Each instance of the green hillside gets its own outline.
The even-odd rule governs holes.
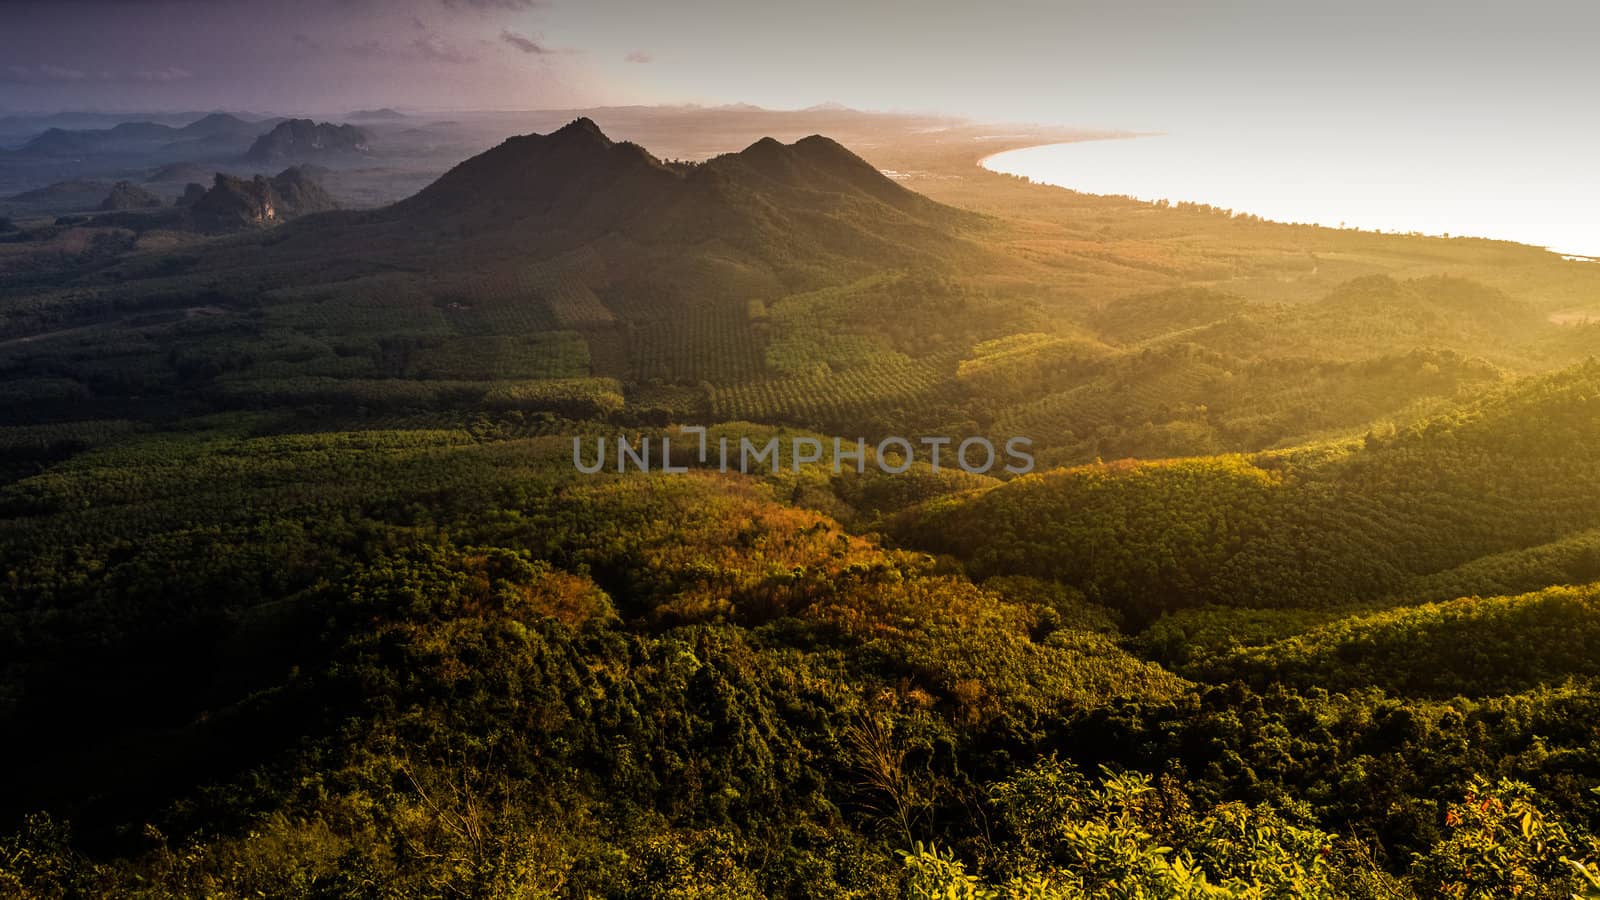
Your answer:
[[[1373,685],[1403,696],[1451,697],[1510,693],[1594,676],[1599,658],[1593,651],[1600,633],[1593,585],[1582,588],[1556,588],[1514,597],[1467,597],[1443,603],[1401,608],[1364,616],[1352,616],[1264,646],[1241,651],[1235,657],[1217,661],[1211,674],[1214,679],[1244,678],[1258,684],[1273,683],[1347,691]]]
[[[960,557],[976,575],[1019,574],[1056,580],[1077,587],[1097,602],[1143,616],[1205,604],[1269,607],[1335,606],[1404,597],[1407,589],[1458,571],[1451,588],[1468,594],[1491,584],[1499,565],[1517,566],[1516,553],[1580,535],[1600,523],[1600,473],[1590,449],[1600,437],[1600,366],[1593,362],[1546,377],[1530,379],[1402,430],[1371,431],[1363,440],[1286,453],[1094,464],[1028,476],[983,492],[934,501],[896,522],[896,533],[908,544]]]

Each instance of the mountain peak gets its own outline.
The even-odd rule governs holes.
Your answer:
[[[390,107],[385,107],[377,109],[367,109],[357,110],[349,114],[346,118],[357,120],[399,120],[408,118],[406,115]]]
[[[185,128],[192,128],[198,126],[208,126],[221,125],[230,126],[244,124],[244,120],[225,112],[212,112],[188,124]]]
[[[423,191],[397,206],[406,210],[428,209],[437,214],[459,214],[486,227],[499,227],[509,221],[534,216],[556,215],[559,208],[576,217],[576,208],[596,205],[622,179],[637,178],[632,188],[647,191],[649,183],[676,178],[657,159],[635,144],[614,142],[589,118],[581,117],[550,133],[516,136],[456,166]]]
[[[811,135],[789,144],[785,144],[769,136],[760,139],[739,152],[718,159],[734,159],[759,166],[781,162],[788,166],[801,162],[834,170],[834,174],[850,173],[858,176],[864,171],[877,176],[876,168],[837,142],[821,135]]]
[[[769,178],[787,182],[804,181],[804,175],[799,171],[793,148],[769,136],[765,136],[736,154],[721,158],[738,162]],[[712,160],[711,165],[718,166],[718,160]]]
[[[740,152],[717,157],[707,162],[702,169],[713,177],[741,178],[752,174],[788,188],[869,197],[914,215],[940,217],[949,211],[894,182],[871,164],[832,139],[812,134],[789,145],[765,136]]]
[[[597,139],[606,146],[610,146],[614,143],[600,128],[593,120],[587,117],[579,117],[550,134],[549,138],[568,139],[578,138]]]
[[[876,168],[835,140],[819,134],[814,134],[802,138],[791,145],[794,151],[804,157],[820,163],[846,166],[857,169],[870,169],[876,173]]]

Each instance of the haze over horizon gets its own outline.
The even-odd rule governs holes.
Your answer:
[[[981,7],[954,2],[861,4],[822,0],[802,8],[707,0],[662,5],[629,0],[565,3],[555,0],[344,0],[338,3],[169,0],[11,0],[0,9],[0,108],[13,112],[87,108],[133,111],[221,108],[332,113],[382,105],[437,109],[518,109],[629,104],[738,103],[793,109],[831,101],[859,108],[950,113],[980,119],[1155,130],[1324,127],[1331,119],[1353,128],[1426,124],[1461,132],[1514,129],[1523,124],[1560,132],[1564,120],[1592,137],[1597,123],[1581,111],[1600,68],[1590,51],[1600,33],[1600,10],[1542,1],[1507,9],[1498,4],[1313,4],[1239,0],[1202,9],[1159,2],[1053,4],[1014,0]]]

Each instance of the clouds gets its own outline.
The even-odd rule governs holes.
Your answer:
[[[77,69],[45,63],[33,66],[21,65],[11,65],[0,71],[0,76],[8,83],[20,84],[71,83],[83,81],[89,78],[88,73]]]
[[[0,83],[20,85],[53,85],[139,83],[167,83],[187,80],[195,77],[189,70],[176,66],[148,69],[87,71],[83,69],[49,63],[41,63],[33,65],[10,65],[0,69]]]
[[[584,52],[577,49],[561,47],[554,47],[546,43],[541,36],[530,37],[519,32],[503,29],[500,35],[500,41],[520,54],[541,57],[557,55],[575,55]]]
[[[388,14],[419,14],[425,16],[432,12],[480,13],[490,15],[505,13],[519,13],[548,8],[551,4],[546,0],[335,0],[337,6],[358,10],[368,15]],[[139,0],[139,2],[198,2],[198,0]],[[210,2],[232,2],[242,4],[251,3],[255,0],[210,0]],[[323,3],[333,5],[327,0],[318,0]],[[109,0],[109,2],[123,2],[123,0]],[[280,0],[280,2],[293,2],[293,0]]]
[[[801,4],[698,0],[0,0],[0,107],[328,107],[514,105],[747,100],[769,106],[806,106],[831,95],[858,107],[940,110],[987,119],[1059,122],[1150,130],[1235,126],[1240,119],[1258,119],[1279,130],[1285,117],[1315,125],[1333,115],[1476,124],[1516,117],[1544,128],[1581,122],[1600,74],[1593,51],[1600,6],[1564,0],[1459,0],[1442,13],[1442,0],[1396,5],[1392,1],[1228,0],[1220,4],[1016,0],[921,0],[917,4],[816,0]],[[1094,90],[1062,90],[1059,85],[1092,83]],[[817,47],[827,47],[826,64],[818,66]]]
[[[404,50],[414,58],[421,61],[459,65],[474,63],[476,58],[462,51],[438,34],[430,33],[413,39]]]
[[[542,0],[439,0],[445,7],[453,9],[473,9],[485,11],[526,11],[545,7],[549,5]]]
[[[390,43],[376,38],[331,46],[304,33],[295,33],[291,39],[294,45],[309,57],[329,58],[341,57],[370,61],[398,61],[408,63],[438,63],[452,65],[464,65],[476,62],[476,58],[439,33],[427,30],[417,37]]]
[[[536,41],[519,33],[508,30],[502,30],[500,37],[501,41],[526,54],[543,55],[550,53],[549,49]]]
[[[155,83],[161,83],[183,81],[194,77],[192,72],[178,66],[167,66],[153,70],[138,70],[130,74],[131,78],[136,81]]]
[[[574,30],[567,18],[579,12],[574,4],[549,5],[539,0],[212,0],[0,0],[0,109],[128,108],[141,109],[251,108],[275,112],[316,113],[391,105],[423,107],[577,105],[595,100],[604,84],[597,48],[616,69],[627,46],[590,48],[587,41],[567,43]]]

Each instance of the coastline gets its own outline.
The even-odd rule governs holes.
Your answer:
[[[1056,187],[1086,195],[1127,197],[1140,202],[1194,203],[1248,214],[1276,224],[1313,227],[1404,236],[1409,235],[1444,240],[1461,239],[1506,242],[1545,251],[1570,262],[1585,263],[1600,263],[1600,247],[1588,247],[1583,252],[1568,244],[1546,243],[1515,237],[1442,229],[1386,227],[1382,224],[1368,224],[1354,218],[1314,214],[1301,217],[1291,217],[1260,209],[1256,204],[1226,202],[1219,198],[1205,199],[1198,196],[1184,196],[1181,191],[1155,190],[1107,190],[1065,183],[1066,179],[1051,179],[1020,171],[1011,171],[991,164],[996,158],[1014,153],[1131,140],[1137,138],[1170,136],[1157,132],[1087,138],[1083,140],[1034,144],[999,149],[979,157],[974,164],[988,172],[1026,179],[1034,184]]]
[[[1075,141],[1048,141],[1042,144],[1023,144],[987,152],[972,163],[985,171],[991,171],[997,175],[1012,175],[1006,171],[1002,171],[989,167],[989,160],[1019,151],[1036,151],[1042,147],[1065,147],[1077,144],[1097,144],[1103,141],[1132,141],[1139,138],[1162,138],[1160,131],[1150,131],[1150,133],[1126,133],[1126,135],[1095,135],[1090,138],[1079,138]],[[1078,191],[1073,187],[1068,187],[1064,184],[1052,184],[1036,180],[1034,184],[1048,184],[1052,187],[1066,187],[1067,191]],[[1080,191],[1080,194],[1088,194],[1088,191]]]
[[[1012,174],[991,167],[987,164],[993,158],[1015,152],[1042,148],[1114,141],[1125,141],[1143,138],[1165,136],[1161,133],[1128,133],[1089,137],[1073,141],[1052,141],[1043,143],[1012,146],[986,153],[975,161],[974,165],[996,174]],[[1068,190],[1078,190],[1067,186],[1035,181],[1035,183],[1064,188]]]

